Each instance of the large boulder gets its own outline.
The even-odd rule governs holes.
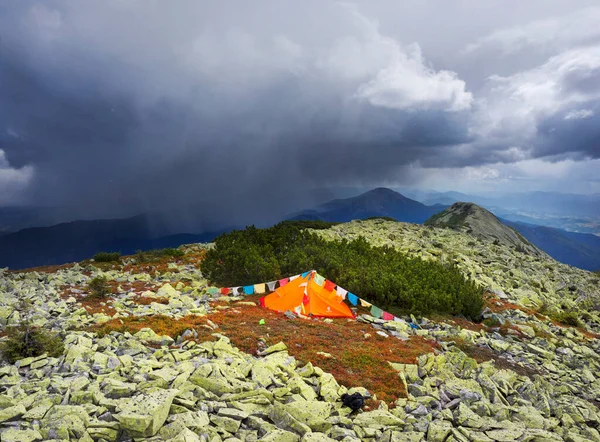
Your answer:
[[[168,417],[170,409],[173,399],[177,393],[177,390],[159,390],[148,394],[141,394],[129,399],[124,399],[119,402],[120,413],[113,415],[121,423],[121,428],[134,437],[150,437],[155,435]]]

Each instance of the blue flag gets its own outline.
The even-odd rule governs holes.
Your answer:
[[[358,303],[358,297],[352,293],[348,291],[347,298],[352,305],[356,306]]]
[[[254,292],[254,286],[252,285],[248,286],[244,286],[243,289],[245,295],[252,295]]]

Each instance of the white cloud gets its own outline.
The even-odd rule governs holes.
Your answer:
[[[501,137],[518,135],[525,143],[536,135],[537,131],[536,123],[540,120],[569,109],[565,119],[592,117],[591,111],[585,109],[577,110],[572,109],[594,100],[600,99],[600,45],[566,51],[550,58],[540,66],[505,77],[495,76],[489,78],[486,98],[478,101],[476,132],[482,137],[496,136]]]
[[[224,35],[221,29],[207,29],[195,39],[189,52],[184,51],[187,67],[212,75],[218,74],[222,80],[232,80],[226,87],[234,87],[231,83],[248,87],[248,80],[255,82],[267,82],[283,72],[306,77],[318,82],[327,83],[330,90],[343,84],[343,94],[352,94],[343,98],[354,98],[366,101],[375,106],[399,109],[439,109],[453,111],[469,109],[473,100],[472,94],[466,90],[466,83],[454,72],[443,70],[437,71],[427,64],[418,45],[414,43],[404,48],[398,41],[381,33],[378,22],[361,14],[356,6],[339,3],[335,6],[336,20],[343,25],[336,29],[329,29],[329,34],[316,44],[309,42],[303,33],[296,34],[290,30],[288,34],[280,34],[267,38],[260,38],[240,28],[229,29]],[[246,80],[240,84],[240,77]]]
[[[524,25],[497,30],[467,46],[463,52],[468,53],[488,48],[497,48],[505,55],[511,54],[532,49],[540,49],[545,50],[551,48],[562,50],[600,40],[600,28],[598,24],[600,20],[600,7],[590,7],[576,10],[568,14],[540,20],[536,20]]]
[[[591,110],[587,109],[583,109],[581,110],[571,111],[563,118],[566,120],[579,119],[583,119],[588,118],[594,116],[594,112]]]

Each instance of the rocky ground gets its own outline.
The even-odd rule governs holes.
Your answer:
[[[455,232],[400,223],[369,221],[344,224],[319,233],[328,238],[364,236],[376,244],[390,244],[413,255],[457,263],[464,272],[489,289],[483,324],[452,317],[406,318],[387,322],[362,314],[356,322],[291,319],[256,307],[253,299],[223,298],[201,276],[202,245],[184,247],[185,256],[146,264],[127,257],[121,264],[88,263],[34,271],[0,273],[0,323],[3,329],[29,319],[35,326],[61,333],[65,344],[63,355],[29,358],[0,365],[0,441],[70,440],[277,441],[323,440],[422,441],[600,441],[600,353],[597,276],[542,257],[534,257]],[[108,277],[112,293],[105,300],[88,299],[87,282],[99,275]],[[357,414],[341,404],[340,394],[356,391],[375,397]],[[579,327],[566,326],[551,318],[565,310],[577,310],[582,321]],[[256,320],[263,312],[268,325],[262,329]],[[314,349],[303,348],[302,332]],[[367,354],[362,366],[349,364]],[[349,340],[334,341],[346,330]],[[393,373],[393,380],[386,378],[386,368]]]

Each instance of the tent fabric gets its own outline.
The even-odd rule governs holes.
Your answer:
[[[335,291],[329,291],[317,283],[315,276],[316,272],[312,271],[305,277],[300,277],[295,279],[284,286],[277,289],[269,295],[261,298],[261,305],[276,311],[283,312],[289,310],[305,315],[310,315],[324,317],[342,317],[355,318],[352,312]]]

